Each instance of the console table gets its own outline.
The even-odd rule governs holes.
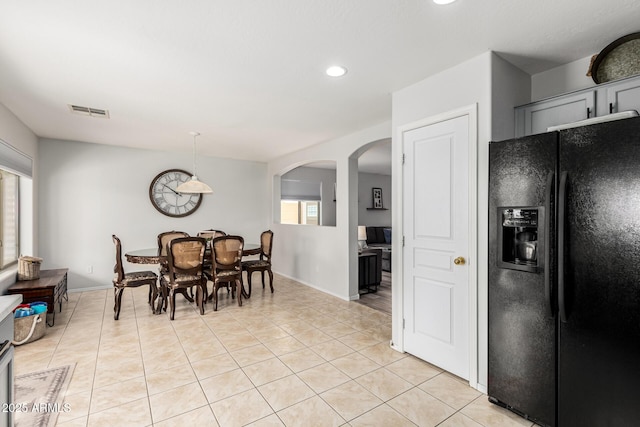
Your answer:
[[[53,327],[55,320],[55,303],[59,303],[59,311],[62,311],[62,298],[68,301],[67,286],[67,276],[68,268],[61,269],[41,270],[39,279],[22,281],[18,281],[7,289],[8,294],[21,294],[23,297],[23,303],[27,303],[39,301],[46,302],[48,307],[47,312],[52,314],[52,322],[48,325]]]

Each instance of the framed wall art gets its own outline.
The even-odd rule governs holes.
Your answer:
[[[372,205],[373,209],[383,209],[382,190],[381,188],[372,188]]]

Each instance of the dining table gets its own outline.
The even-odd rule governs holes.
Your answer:
[[[125,257],[128,262],[138,264],[161,264],[167,262],[167,255],[159,255],[157,247],[150,248],[136,249],[125,253]],[[261,250],[261,245],[253,243],[244,243],[242,257],[246,256],[259,255]],[[250,297],[242,285],[242,294],[245,299]],[[205,256],[210,256],[211,252],[210,248],[206,248]],[[190,299],[187,294],[185,296],[189,301]]]
[[[158,255],[158,248],[156,247],[151,248],[135,249],[124,254],[128,262],[138,264],[160,264],[167,261],[167,255]],[[243,249],[243,256],[259,255],[260,251],[260,245],[252,243],[245,243]],[[207,253],[211,253],[208,249]]]

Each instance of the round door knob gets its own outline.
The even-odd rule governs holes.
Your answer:
[[[454,259],[454,264],[457,265],[464,265],[465,263],[465,259],[462,257],[458,257]]]

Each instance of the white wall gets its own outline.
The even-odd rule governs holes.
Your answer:
[[[267,171],[268,177],[269,195],[273,193],[273,177],[301,165],[320,160],[333,160],[337,161],[336,227],[324,227],[278,224],[274,222],[273,207],[269,210],[274,236],[273,261],[275,270],[279,273],[343,299],[357,298],[357,225],[358,218],[357,195],[357,158],[351,156],[358,149],[372,142],[390,137],[391,129],[389,121],[376,126],[287,155],[269,162]]]
[[[162,215],[151,205],[148,193],[151,180],[160,172],[167,169],[178,168],[190,171],[192,167],[192,153],[176,153],[134,149],[95,144],[44,139],[40,141],[39,196],[40,256],[44,258],[43,268],[69,267],[69,289],[81,289],[111,286],[115,261],[111,234],[117,234],[122,241],[124,251],[156,246],[156,236],[161,232],[175,229],[194,234],[203,229],[214,228],[243,236],[247,242],[259,243],[259,234],[269,227],[264,214],[268,205],[264,186],[267,179],[265,163],[241,161],[198,156],[198,177],[213,188],[213,194],[205,195],[200,208],[192,215],[182,218],[172,218]],[[157,268],[153,266],[131,265],[125,262],[125,270]],[[91,265],[94,273],[88,273]]]
[[[369,226],[384,226],[391,227],[392,215],[391,205],[392,199],[392,183],[391,176],[385,175],[359,172],[358,177],[358,224]],[[372,207],[372,188],[382,188],[383,203],[383,207],[389,210],[366,210]]]
[[[334,183],[336,183],[336,170],[301,166],[284,174],[282,178],[306,181],[321,182],[321,206],[320,211],[322,220],[321,224],[325,226],[336,226],[336,201],[334,201]]]
[[[38,155],[38,141],[36,135],[9,110],[4,105],[0,104],[0,138],[14,148],[33,159],[33,165],[34,181],[37,177]],[[35,249],[37,248],[37,217],[33,211],[37,206],[35,200],[38,188],[34,185],[28,185],[27,188],[21,183],[21,211],[26,208],[28,211],[21,215],[20,234],[21,244],[21,251],[26,255],[38,255]],[[0,294],[3,294],[7,287],[16,281],[17,265],[0,273]]]
[[[531,76],[531,101],[535,101],[573,91],[588,88],[596,85],[592,78],[585,75],[588,71],[591,60],[591,56],[586,57],[535,75]]]
[[[513,136],[513,107],[528,97],[529,79],[527,75],[490,52],[488,52],[393,94],[393,172],[394,209],[393,214],[393,226],[397,231],[402,229],[401,215],[402,193],[402,149],[398,134],[398,128],[420,120],[473,105],[477,105],[478,175],[478,189],[477,193],[478,211],[477,260],[470,260],[470,267],[475,266],[478,279],[477,289],[478,301],[477,309],[478,329],[478,383],[480,388],[485,388],[487,383],[487,273],[487,222],[488,156],[488,144],[493,138],[492,132],[498,133],[501,139]],[[393,256],[394,281],[393,308],[393,342],[402,348],[402,305],[401,268],[402,256]],[[394,233],[394,253],[400,253],[401,233]]]
[[[394,187],[394,203],[393,226],[394,230],[402,230],[401,211],[402,197],[402,176],[401,168],[402,148],[397,129],[407,124],[472,105],[477,105],[478,173],[479,177],[487,175],[487,154],[491,133],[491,53],[487,52],[430,78],[393,94],[393,127],[394,131],[393,152],[394,169],[393,173]],[[392,271],[394,271],[394,282],[399,285],[393,287],[393,322],[392,329],[393,341],[396,346],[403,349],[402,332],[402,260],[400,246],[401,233],[395,231],[393,235],[394,253]],[[477,381],[482,385],[486,385],[486,369],[487,363],[486,354],[479,354],[478,377]],[[478,242],[478,260],[469,259],[469,268],[476,267],[486,262],[486,247]],[[487,294],[486,276],[478,276],[478,295]],[[478,238],[486,236],[487,226],[479,221],[478,228]],[[478,214],[487,209],[486,200],[478,200]],[[487,316],[486,307],[477,306],[478,318]],[[486,336],[486,331],[479,331],[479,336]],[[471,382],[475,383],[476,379],[471,378]]]
[[[513,66],[513,65],[497,55],[492,55],[491,89],[492,93],[491,118],[491,140],[498,141],[513,138],[515,135],[515,117],[514,106],[518,106],[529,102],[531,87],[531,78],[527,73]]]

